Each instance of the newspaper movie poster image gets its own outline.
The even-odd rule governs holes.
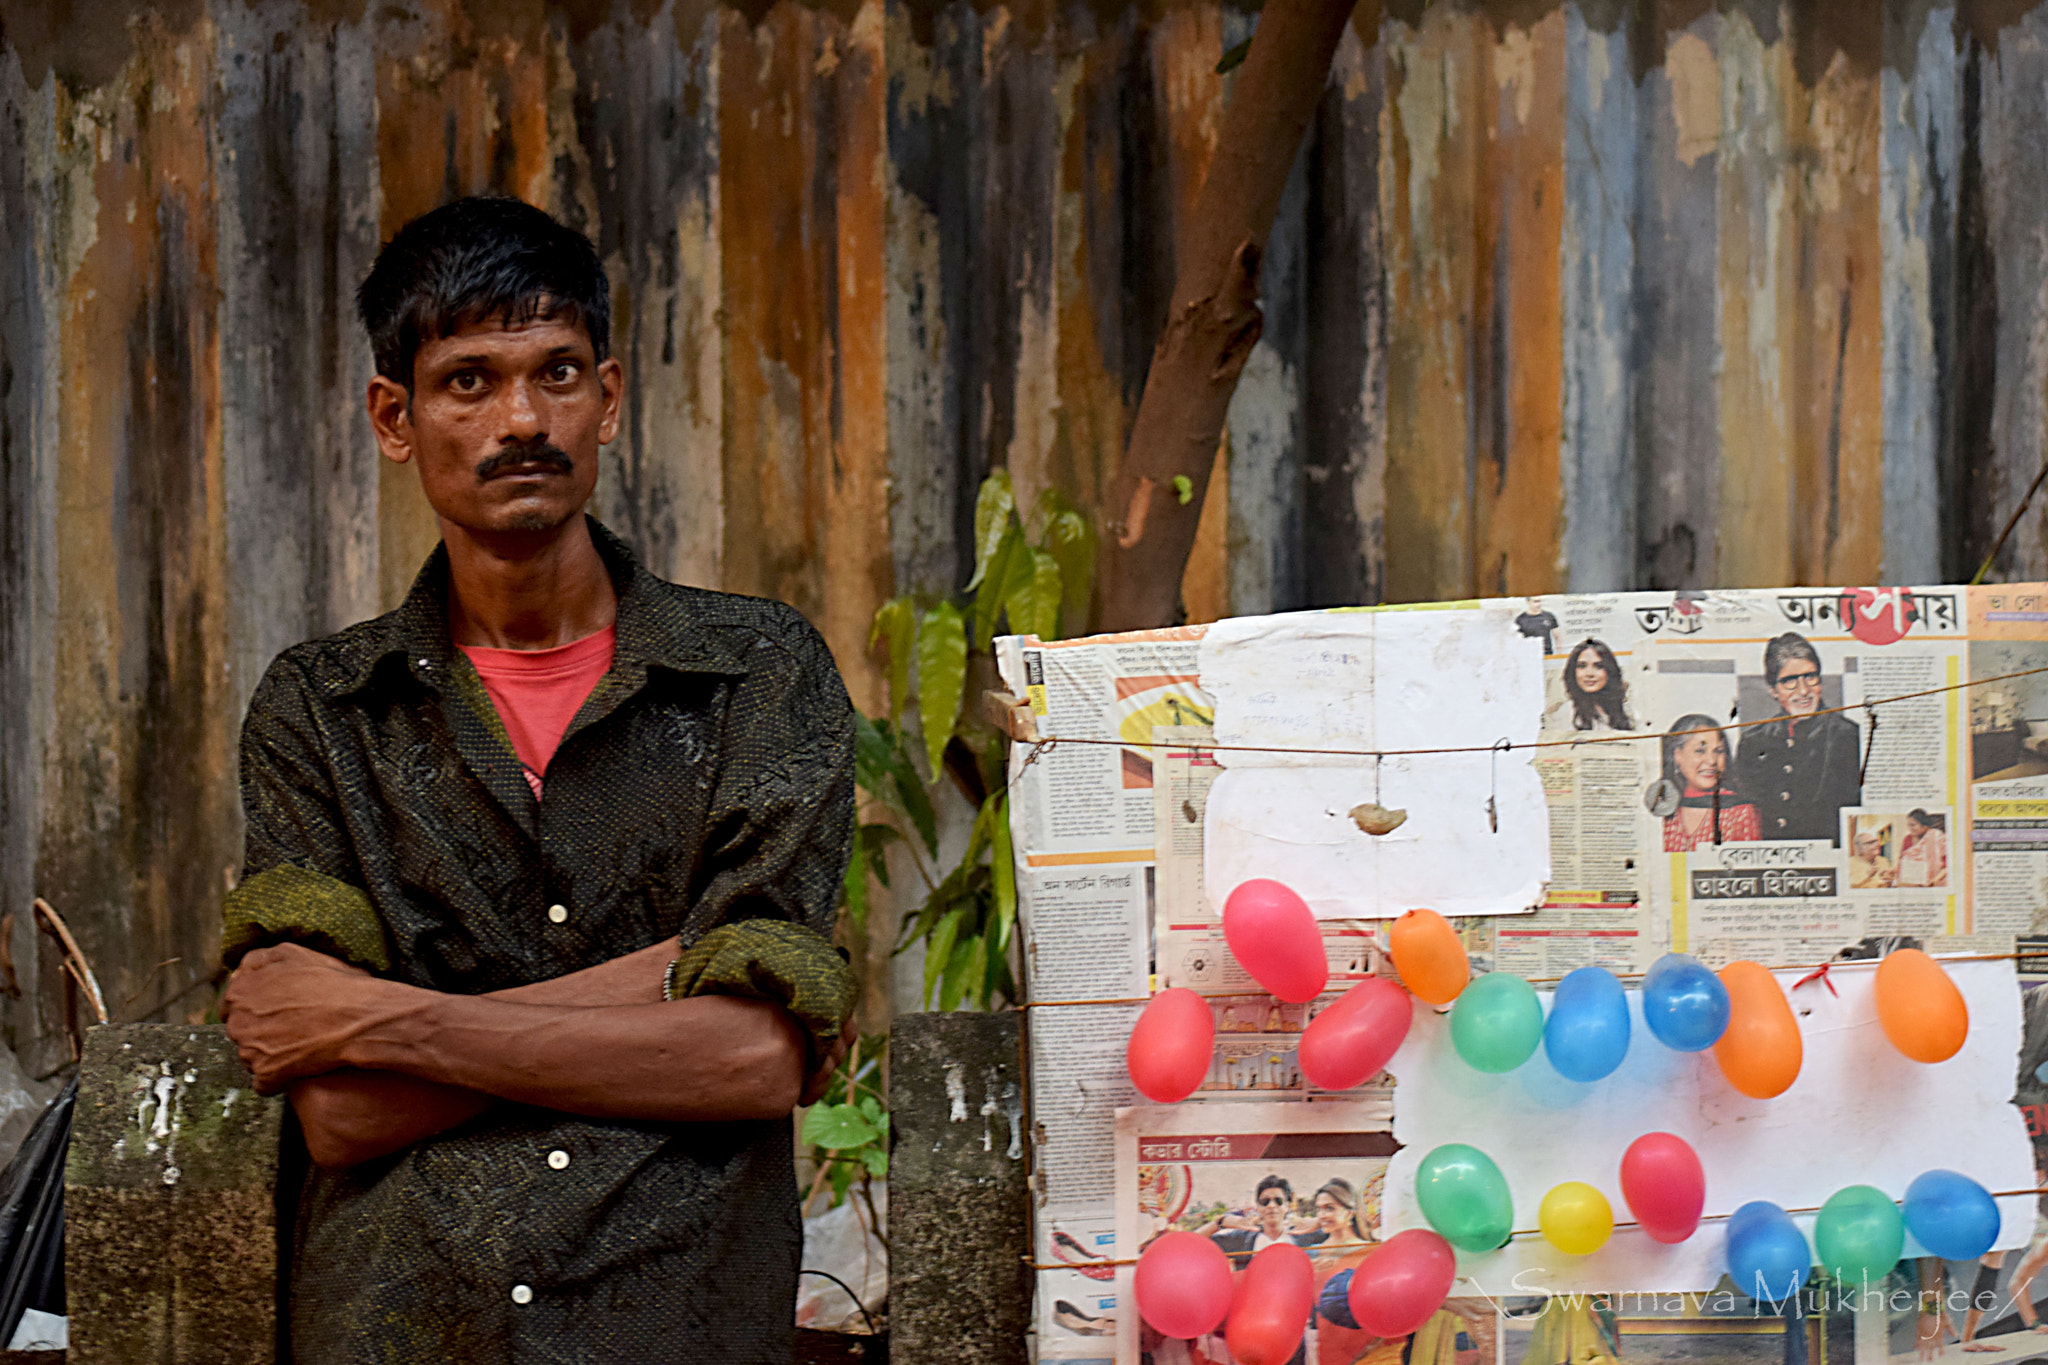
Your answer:
[[[1308,1110],[1292,1108],[1284,1132],[1241,1131],[1272,1115],[1271,1105],[1229,1110],[1229,1132],[1145,1132],[1152,1109],[1125,1110],[1119,1208],[1138,1252],[1165,1231],[1183,1231],[1209,1238],[1240,1266],[1266,1246],[1289,1242],[1308,1253],[1316,1287],[1316,1305],[1295,1360],[1302,1365],[1494,1365],[1497,1347],[1494,1306],[1483,1300],[1453,1299],[1414,1336],[1385,1341],[1356,1326],[1345,1298],[1351,1274],[1381,1241],[1381,1210],[1387,1162],[1396,1145],[1373,1110],[1352,1103],[1313,1106],[1330,1122],[1328,1131],[1300,1130]],[[1165,1339],[1140,1320],[1130,1340],[1143,1365],[1237,1365],[1221,1332],[1186,1341]]]

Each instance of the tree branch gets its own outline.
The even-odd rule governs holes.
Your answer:
[[[1153,356],[1126,455],[1105,506],[1102,630],[1116,631],[1169,625],[1180,616],[1180,582],[1192,547],[1231,396],[1264,326],[1257,301],[1259,263],[1296,151],[1320,98],[1354,0],[1268,0],[1224,115],[1215,155],[1177,247],[1173,302]],[[1180,478],[1193,495],[1183,504],[1175,487]]]

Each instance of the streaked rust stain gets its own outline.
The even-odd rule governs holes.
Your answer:
[[[1489,71],[1476,95],[1486,128],[1480,179],[1475,317],[1478,329],[1475,500],[1477,556],[1474,577],[1478,592],[1501,595],[1555,592],[1562,587],[1562,525],[1563,315],[1560,282],[1564,195],[1564,118],[1567,105],[1565,17],[1555,11],[1526,30],[1510,24],[1483,51]]]
[[[1393,602],[1470,596],[1474,585],[1471,482],[1472,354],[1476,331],[1474,201],[1485,126],[1477,116],[1476,101],[1486,69],[1479,54],[1486,28],[1448,10],[1430,10],[1414,29],[1391,19],[1382,32],[1389,60],[1381,158],[1382,231],[1388,306],[1387,338],[1386,595]]]
[[[1798,581],[1819,584],[1872,582],[1880,575],[1884,557],[1882,245],[1880,239],[1880,77],[1876,71],[1858,69],[1840,49],[1809,97],[1805,132],[1811,144],[1800,287],[1799,405],[1796,410],[1797,500],[1802,515]]]

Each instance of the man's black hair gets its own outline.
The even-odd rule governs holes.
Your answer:
[[[412,390],[414,360],[421,343],[450,335],[464,324],[498,318],[520,324],[543,316],[583,326],[600,361],[609,356],[609,282],[593,246],[587,237],[520,199],[500,196],[473,196],[451,202],[406,223],[382,250],[357,292],[357,312],[370,337],[378,373]]]
[[[1260,1181],[1255,1189],[1255,1202],[1267,1189],[1279,1189],[1291,1203],[1293,1199],[1293,1192],[1289,1181],[1277,1174],[1269,1174]]]

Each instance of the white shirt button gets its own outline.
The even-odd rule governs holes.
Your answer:
[[[555,924],[564,924],[570,915],[566,906],[558,903],[548,907],[547,916],[550,921]]]
[[[510,1297],[515,1304],[522,1305],[530,1304],[533,1298],[533,1291],[531,1287],[525,1284],[517,1284],[511,1288]]]
[[[548,1154],[547,1163],[550,1168],[557,1171],[565,1169],[570,1163],[570,1156],[565,1150],[557,1149]]]

